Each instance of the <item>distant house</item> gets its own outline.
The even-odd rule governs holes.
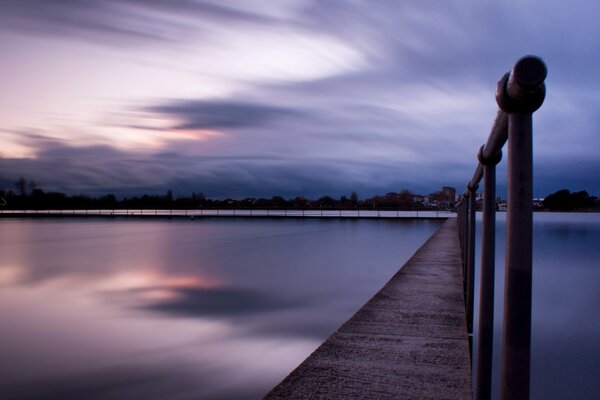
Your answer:
[[[424,206],[428,203],[428,199],[426,196],[418,195],[418,194],[413,196],[413,201],[415,205],[420,206]]]
[[[456,189],[448,186],[444,186],[441,191],[432,193],[427,197],[428,201],[425,203],[430,207],[446,209],[451,209],[454,207],[456,200]]]
[[[456,189],[453,187],[445,186],[442,188],[442,192],[446,197],[447,201],[452,202],[454,203],[456,200]]]

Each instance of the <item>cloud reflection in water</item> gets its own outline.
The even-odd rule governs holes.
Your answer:
[[[218,220],[186,221],[102,220],[4,220],[0,221],[0,250],[3,256],[0,266],[0,322],[4,328],[0,346],[0,389],[11,398],[101,398],[258,398],[280,380],[391,277],[393,273],[437,227],[435,222],[416,221]]]

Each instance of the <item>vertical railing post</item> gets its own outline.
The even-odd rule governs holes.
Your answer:
[[[464,199],[461,198],[461,199],[457,207],[457,217],[459,225],[458,224],[459,234],[459,240],[461,255],[461,260],[463,260],[463,276],[464,274],[464,249],[463,242],[464,244],[463,229],[463,207]]]
[[[484,146],[481,146],[478,156],[479,161],[483,166],[483,181],[482,233],[479,314],[475,396],[476,400],[489,400],[491,396],[492,365],[493,347],[494,299],[495,253],[495,222],[496,200],[496,165],[500,162],[502,155],[501,150],[490,158],[484,158],[483,153]]]
[[[468,209],[469,201],[468,192],[466,192],[464,197],[463,216],[463,252],[464,256],[463,265],[463,285],[464,293],[465,309],[466,307],[467,288],[468,260]]]
[[[499,83],[496,98],[499,105],[508,115],[508,171],[506,231],[505,284],[503,336],[500,395],[502,400],[529,399],[530,365],[532,264],[532,113],[540,107],[545,97],[544,81],[547,73],[545,64],[537,57],[527,56],[518,61],[511,72],[503,77]]]
[[[470,193],[469,200],[469,225],[468,248],[467,282],[467,325],[468,333],[472,335],[473,329],[473,320],[474,298],[474,286],[475,252],[476,203],[476,194],[477,186],[473,187],[467,187]]]
[[[508,166],[508,182],[507,195],[508,206],[506,220],[506,248],[504,318],[501,383],[501,399],[529,399],[531,315],[532,258],[532,139],[531,114],[514,113],[509,115]]]

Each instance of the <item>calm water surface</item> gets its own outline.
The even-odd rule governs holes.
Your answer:
[[[531,399],[600,399],[600,213],[534,213],[533,280],[531,365]],[[494,398],[498,399],[502,333],[501,335],[504,282],[505,213],[498,213],[496,244],[497,253],[496,268],[494,358]],[[476,268],[476,283],[481,278]],[[479,289],[477,285],[475,298],[477,302]],[[477,228],[479,235],[482,227],[478,224]],[[477,240],[476,249],[480,250],[480,244]],[[480,255],[477,251],[476,260],[480,261]]]
[[[313,351],[328,335],[369,299],[437,228],[440,222],[420,220],[240,220],[224,218],[188,221],[73,219],[0,219],[0,399],[115,399],[260,398]],[[570,326],[569,333],[582,327]]]

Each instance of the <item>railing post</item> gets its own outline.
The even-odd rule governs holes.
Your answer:
[[[481,268],[480,287],[479,314],[475,396],[476,400],[489,400],[491,396],[492,364],[493,348],[494,302],[495,249],[495,222],[496,200],[496,165],[500,162],[502,155],[501,150],[491,158],[486,159],[483,155],[484,146],[481,146],[478,156],[479,161],[483,166],[483,178],[484,182],[483,190],[482,225]]]
[[[463,276],[465,271],[464,266],[465,255],[464,250],[465,250],[464,243],[465,238],[464,237],[465,211],[464,204],[465,206],[465,200],[464,197],[461,201],[459,210],[460,224],[459,228],[460,230],[459,234],[461,247],[461,254],[463,262]]]
[[[473,187],[468,186],[468,189],[470,193],[469,200],[469,219],[468,254],[467,277],[467,327],[469,335],[473,333],[473,320],[474,298],[474,290],[475,244],[476,211],[476,194],[477,186]]]
[[[460,204],[460,251],[462,255],[463,279],[463,285],[466,285],[467,273],[467,254],[466,252],[467,248],[465,242],[466,238],[465,235],[467,231],[467,200],[464,196]],[[467,300],[465,295],[465,301]],[[467,292],[463,290],[466,293]]]
[[[458,213],[460,222],[459,228],[460,228],[459,236],[460,240],[460,250],[463,261],[463,276],[464,274],[465,246],[464,247],[465,239],[465,198],[460,201]]]
[[[499,83],[496,98],[499,105],[508,115],[508,184],[507,188],[508,204],[506,221],[505,293],[500,396],[502,400],[529,399],[530,365],[532,261],[532,113],[540,107],[545,97],[544,81],[547,73],[546,67],[542,60],[528,55],[517,62],[510,73],[505,75]]]
[[[463,238],[464,236],[463,245],[463,250],[464,258],[463,265],[464,263],[463,284],[465,307],[465,311],[467,308],[467,298],[468,282],[467,278],[468,274],[469,256],[468,238],[469,232],[469,220],[468,222],[469,210],[470,196],[467,190],[464,195],[465,196],[464,209]]]

